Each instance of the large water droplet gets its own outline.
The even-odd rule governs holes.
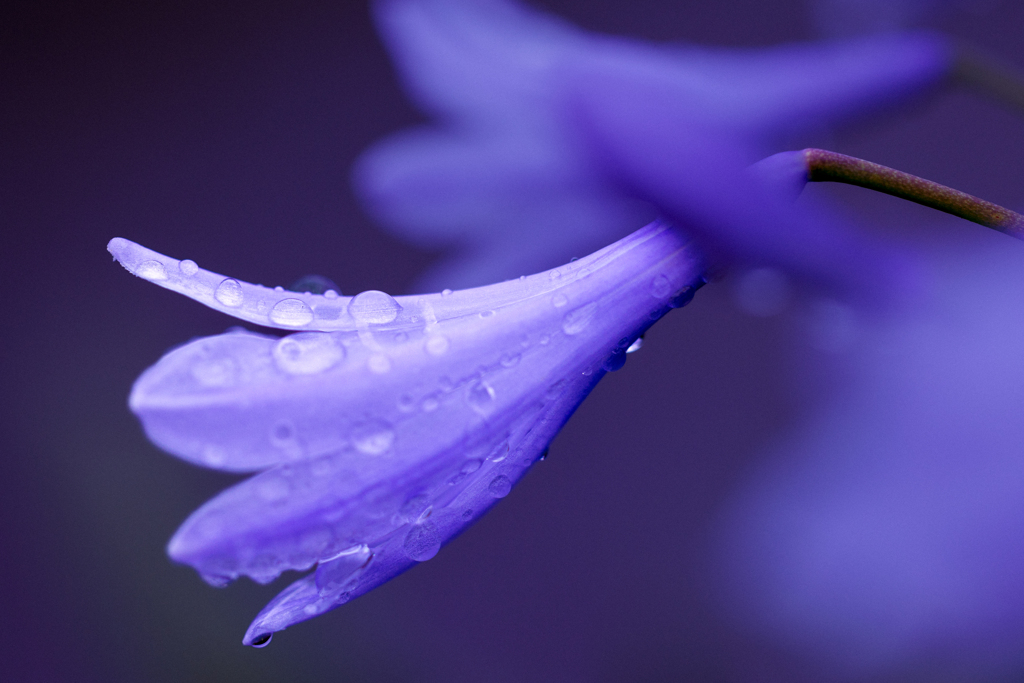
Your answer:
[[[224,279],[218,286],[215,292],[215,297],[222,305],[230,307],[237,307],[241,305],[243,301],[243,293],[241,285],[237,280],[231,279]]]
[[[469,386],[467,392],[467,402],[477,411],[486,413],[493,409],[494,405],[495,394],[494,389],[481,381],[476,381]]]
[[[505,440],[494,448],[488,456],[486,460],[497,463],[504,461],[507,457],[510,450],[510,446],[509,441]]]
[[[315,573],[315,581],[320,597],[336,596],[342,593],[350,591],[356,587],[359,575],[371,562],[373,555],[366,543],[345,549],[328,560],[322,560]]]
[[[437,356],[443,355],[448,349],[450,344],[448,338],[443,335],[434,335],[429,337],[425,345],[427,352],[432,355]]]
[[[262,648],[267,646],[271,642],[273,635],[272,633],[267,633],[256,636],[251,642],[251,646],[255,648]]]
[[[672,290],[672,286],[668,277],[663,274],[654,277],[651,283],[651,294],[656,298],[662,298],[667,297]]]
[[[272,354],[277,365],[281,370],[292,374],[305,375],[320,373],[336,365],[345,358],[345,350],[330,334],[313,332],[294,334],[283,338],[274,346]]]
[[[198,265],[193,261],[189,259],[184,259],[179,264],[179,269],[187,278],[195,275],[199,269]]]
[[[356,321],[369,324],[382,324],[389,323],[395,320],[402,308],[394,298],[384,292],[375,290],[368,290],[357,295],[350,301],[348,309],[349,313]]]
[[[615,351],[607,357],[603,363],[603,369],[609,372],[613,372],[622,368],[626,361],[626,353],[620,349]]]
[[[504,475],[499,475],[492,480],[488,486],[488,491],[490,495],[496,498],[502,498],[506,496],[510,493],[512,486],[511,481]]]
[[[375,419],[358,424],[353,428],[352,441],[357,450],[363,453],[373,455],[381,454],[390,449],[394,441],[395,436],[392,426],[385,420]]]
[[[630,354],[634,353],[638,351],[642,348],[643,344],[643,338],[639,337],[630,344],[624,353]]]
[[[563,293],[556,293],[552,298],[552,303],[554,307],[559,308],[566,306],[568,303],[568,297]]]
[[[309,324],[313,319],[313,312],[306,303],[298,299],[285,299],[278,302],[272,309],[269,315],[270,320],[276,324],[293,327],[297,327]]]
[[[407,534],[403,543],[403,550],[411,559],[422,562],[432,558],[440,551],[441,541],[440,535],[434,524],[428,521],[422,524],[413,526]]]
[[[597,306],[596,302],[592,302],[569,312],[564,316],[562,327],[564,334],[571,335],[579,334],[589,326],[595,316],[597,310]]]
[[[446,289],[442,290],[441,295],[445,297],[449,296],[454,292],[450,289]]]
[[[137,268],[136,273],[139,276],[149,280],[163,280],[167,279],[167,273],[164,267],[160,262],[153,260],[142,261]]]

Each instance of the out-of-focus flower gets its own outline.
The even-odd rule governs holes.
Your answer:
[[[822,35],[833,37],[897,31],[919,24],[928,16],[956,8],[972,9],[995,4],[999,0],[812,0],[810,4],[815,26]]]
[[[831,376],[834,386],[817,392],[799,428],[769,450],[762,467],[735,491],[723,528],[729,580],[725,589],[737,618],[749,628],[800,653],[821,658],[830,671],[826,679],[932,668],[929,680],[975,680],[1024,661],[1024,389],[1024,247],[1007,237],[978,233],[982,246],[960,243],[936,249],[926,294],[897,316],[880,316],[833,303],[816,307],[807,337],[813,349],[801,349],[801,359],[817,382]]]
[[[922,91],[939,80],[951,66],[951,51],[940,36],[917,34],[755,50],[732,50],[653,44],[592,34],[505,0],[383,0],[376,5],[378,25],[412,99],[435,120],[433,125],[402,132],[369,150],[356,168],[356,186],[372,214],[393,232],[418,244],[455,249],[456,255],[426,278],[432,286],[465,286],[531,272],[603,245],[633,229],[644,209],[638,201],[649,202],[721,256],[777,264],[823,280],[883,269],[878,263],[856,262],[873,250],[833,217],[807,216],[777,207],[743,177],[742,168],[771,152],[771,146],[796,132],[817,129]]]
[[[210,273],[188,260],[178,262],[123,239],[112,240],[108,250],[132,273],[248,322],[300,332],[281,339],[242,331],[196,340],[171,351],[138,379],[129,401],[151,439],[169,452],[199,465],[232,471],[263,471],[212,499],[191,516],[171,540],[168,550],[173,559],[192,565],[212,584],[223,584],[243,574],[265,584],[286,570],[316,570],[288,587],[260,613],[245,635],[245,644],[264,645],[273,632],[336,607],[425,560],[509,492],[604,373],[621,367],[631,343],[670,308],[685,305],[702,282],[700,258],[677,232],[657,222],[592,255],[551,271],[479,289],[397,297],[373,290],[349,297],[271,290]]]

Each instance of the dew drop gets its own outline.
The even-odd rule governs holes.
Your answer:
[[[237,280],[231,279],[224,279],[218,286],[215,292],[215,297],[218,302],[227,307],[237,307],[241,305],[243,300],[243,293],[241,285]]]
[[[384,292],[375,290],[369,290],[356,295],[349,304],[348,310],[350,315],[358,322],[369,324],[382,324],[389,323],[395,320],[402,308],[394,298]]]
[[[188,259],[180,261],[179,266],[180,271],[187,277],[192,277],[198,272],[199,268],[195,261]]]
[[[441,293],[442,296],[446,297],[450,296],[453,292],[451,289],[443,289]]]
[[[424,412],[432,412],[440,406],[440,402],[436,396],[427,396],[422,402],[421,407]]]
[[[434,335],[429,337],[425,345],[426,350],[430,355],[437,356],[441,356],[448,350],[450,343],[447,337],[440,335]]]
[[[376,374],[384,374],[390,371],[392,366],[390,359],[386,355],[380,354],[374,354],[367,360],[367,366],[370,371]]]
[[[652,296],[659,299],[667,297],[672,290],[672,286],[668,277],[663,274],[657,276],[652,280],[650,289]]]
[[[641,337],[633,341],[628,347],[624,353],[630,354],[634,353],[638,351],[642,348],[643,344],[643,338]]]
[[[488,318],[494,315],[496,311],[492,310],[484,310],[479,313],[479,317],[482,318]]]
[[[688,285],[679,290],[667,304],[672,308],[681,308],[690,303],[693,299],[697,288]]]
[[[255,636],[251,642],[251,646],[255,648],[265,648],[271,641],[273,636],[272,632]]]
[[[496,498],[502,498],[506,496],[510,493],[512,486],[511,481],[504,475],[499,475],[492,480],[488,486],[488,491],[490,495]]]
[[[568,304],[568,300],[567,296],[563,293],[556,293],[552,298],[552,303],[554,307],[558,308],[562,308]]]
[[[602,365],[603,369],[609,372],[613,372],[622,368],[626,361],[626,353],[621,350],[617,350],[606,358]]]
[[[564,334],[571,335],[579,334],[588,327],[594,318],[597,310],[597,306],[596,302],[592,302],[569,312],[564,316],[562,327]]]
[[[335,341],[331,334],[310,332],[294,334],[283,338],[275,344],[272,354],[278,367],[285,372],[298,375],[310,375],[325,371],[341,362],[345,357],[345,349]]]
[[[489,412],[494,406],[495,393],[493,388],[492,388],[481,381],[477,381],[469,386],[467,393],[467,401],[473,408],[479,412]]]
[[[403,549],[407,556],[419,562],[426,561],[434,557],[440,549],[441,543],[440,535],[433,523],[428,522],[423,524],[413,526],[407,534],[403,543]]]
[[[488,456],[486,460],[497,463],[504,461],[508,456],[510,449],[510,443],[506,440],[496,446]]]
[[[461,469],[461,473],[467,474],[471,474],[477,471],[482,465],[482,461],[478,459],[471,459],[464,464]]]
[[[539,340],[539,344],[542,345],[547,345],[550,341],[550,336],[546,334],[544,334],[540,336]]]
[[[333,289],[328,289],[324,294],[325,299],[336,299],[340,297],[339,292]]]
[[[561,278],[562,274],[559,270],[555,269],[550,272],[549,276],[551,280],[557,280]]]
[[[378,455],[390,450],[396,437],[391,424],[383,420],[375,419],[355,425],[352,434],[352,440],[356,449],[364,454]]]
[[[521,354],[506,353],[501,356],[500,361],[501,365],[506,368],[510,368],[516,366],[520,362],[521,358]]]
[[[297,327],[309,324],[313,319],[313,313],[307,304],[298,299],[291,298],[284,299],[276,303],[269,313],[269,317],[271,321],[279,325],[293,327]]]
[[[203,581],[209,585],[216,588],[221,588],[225,587],[230,583],[231,579],[230,577],[221,575],[201,573],[200,575]]]
[[[167,273],[164,267],[160,262],[153,260],[142,261],[137,268],[136,273],[139,276],[149,280],[163,280],[167,279]]]

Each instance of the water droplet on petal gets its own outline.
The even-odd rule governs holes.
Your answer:
[[[672,286],[668,277],[663,274],[657,276],[652,280],[650,293],[656,298],[662,298],[667,297],[672,290]]]
[[[559,270],[555,269],[550,272],[549,276],[551,280],[557,280],[561,278],[562,274]]]
[[[200,575],[203,581],[209,585],[216,588],[222,588],[227,586],[231,581],[230,577],[221,575],[200,573]]]
[[[427,352],[432,355],[437,356],[443,355],[448,349],[450,344],[448,338],[442,335],[434,335],[429,337],[425,345]]]
[[[167,273],[164,267],[160,262],[153,260],[142,261],[136,269],[136,274],[139,276],[149,280],[162,280],[167,279]]]
[[[446,297],[451,295],[453,293],[451,289],[446,289],[442,290],[441,295]]]
[[[476,410],[480,412],[489,412],[494,406],[495,393],[493,388],[492,388],[481,381],[477,381],[469,386],[467,394],[467,402]]]
[[[336,299],[340,297],[339,292],[333,289],[328,289],[324,294],[325,299]]]
[[[509,442],[507,440],[497,445],[493,451],[488,455],[487,460],[492,462],[499,463],[506,459],[510,450]]]
[[[494,315],[496,311],[490,310],[484,310],[479,313],[479,317],[482,318],[488,318]]]
[[[403,550],[411,559],[422,562],[433,558],[440,550],[441,538],[434,524],[429,522],[412,527],[407,534],[403,543]]]
[[[271,641],[273,636],[272,632],[255,636],[251,642],[251,646],[255,648],[262,648],[267,646]]]
[[[369,290],[356,295],[349,304],[348,310],[350,315],[358,322],[369,324],[382,324],[389,323],[395,320],[402,308],[394,298],[384,292],[375,290]]]
[[[465,474],[470,474],[477,471],[482,465],[482,461],[478,459],[472,459],[465,462],[460,471]]]
[[[597,310],[597,306],[596,302],[592,302],[565,314],[563,321],[562,328],[566,335],[572,335],[579,334],[588,327],[594,318]]]
[[[215,292],[215,297],[218,302],[227,307],[237,307],[241,305],[243,300],[243,294],[241,285],[237,280],[231,279],[224,279],[218,286]]]
[[[563,293],[556,293],[552,298],[552,303],[554,307],[559,308],[566,306],[568,303],[568,297]]]
[[[488,491],[490,495],[496,498],[502,498],[506,496],[510,493],[512,486],[511,481],[504,475],[499,475],[492,480],[488,486]]]
[[[187,277],[194,276],[198,272],[199,268],[195,261],[188,259],[180,261],[179,266],[180,271]]]
[[[506,368],[510,368],[515,366],[519,363],[521,359],[521,355],[517,353],[507,353],[503,354],[500,360],[501,365]]]
[[[323,372],[336,365],[345,358],[345,349],[335,341],[331,334],[311,332],[294,334],[283,338],[275,344],[272,354],[279,369],[292,374],[307,375]]]
[[[642,348],[643,344],[643,338],[637,338],[628,347],[624,353],[630,354],[634,353],[638,351]]]
[[[546,345],[548,344],[550,340],[550,336],[546,334],[540,336],[539,340],[539,344],[542,345]]]
[[[441,405],[437,397],[433,395],[425,397],[422,402],[421,407],[424,412],[431,412],[437,409]]]
[[[271,321],[277,324],[292,327],[297,327],[309,324],[313,319],[313,312],[306,303],[298,299],[291,298],[289,299],[284,299],[276,303],[270,312],[269,317]]]
[[[606,358],[602,365],[603,369],[609,372],[613,372],[622,368],[626,361],[626,353],[621,350],[617,350]]]
[[[353,428],[352,441],[357,450],[365,454],[378,455],[387,451],[392,447],[395,436],[392,426],[384,420],[375,419],[358,424]]]

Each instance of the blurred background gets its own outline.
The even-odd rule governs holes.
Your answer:
[[[186,465],[151,446],[125,404],[133,380],[173,345],[228,329],[233,321],[129,275],[104,250],[115,235],[248,281],[286,286],[307,273],[328,276],[347,294],[371,288],[402,294],[439,254],[421,252],[380,232],[361,210],[349,187],[350,164],[373,140],[423,119],[403,97],[363,2],[8,2],[0,14],[0,226],[3,336],[0,340],[0,616],[0,678],[6,681],[660,681],[798,681],[814,677],[804,660],[742,635],[721,618],[704,561],[714,514],[761,446],[792,419],[795,401],[786,372],[793,311],[767,317],[746,313],[732,278],[703,289],[692,305],[657,324],[625,369],[606,378],[555,440],[550,453],[500,505],[433,559],[349,605],[281,633],[262,651],[240,646],[250,619],[292,576],[262,588],[246,580],[219,591],[165,557],[164,544],[187,514],[235,478]],[[900,168],[1020,210],[1024,205],[1019,161],[1024,155],[1024,119],[968,91],[949,89],[843,131],[796,141],[794,147],[821,146]],[[807,1],[552,0],[532,3],[592,30],[666,41],[752,47],[817,37],[837,28]],[[1006,1],[947,6],[917,20],[978,45],[1024,73],[1024,4]],[[812,187],[810,192],[837,200],[880,229],[926,224],[952,233],[976,228],[911,205],[849,187]],[[893,680],[932,680],[926,664]],[[1023,666],[1004,680],[1024,679]]]

